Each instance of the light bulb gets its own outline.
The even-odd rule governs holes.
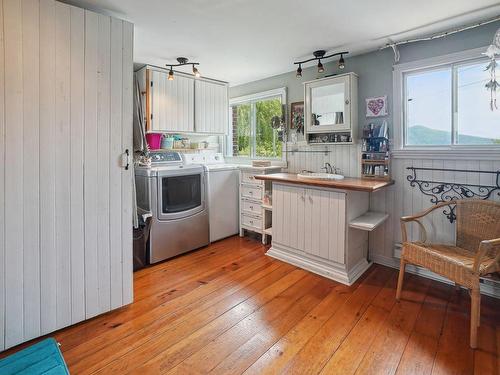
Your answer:
[[[321,64],[321,60],[319,60],[318,63],[318,73],[322,73],[325,71],[325,67],[324,69],[322,62]]]
[[[317,66],[318,68],[318,73],[322,73],[324,72],[324,68],[322,62],[321,64],[321,60],[320,59]]]
[[[342,53],[341,56],[338,62],[338,68],[342,70],[345,68],[345,63]]]
[[[296,76],[297,78],[301,78],[302,76],[302,69],[300,63],[299,66],[296,71]]]
[[[172,81],[173,79],[174,81],[174,73],[172,69],[173,68],[171,68],[168,74],[168,80]]]
[[[192,68],[193,73],[197,79],[198,78],[201,76],[201,75],[198,70],[195,66],[194,64],[193,66],[193,70]]]

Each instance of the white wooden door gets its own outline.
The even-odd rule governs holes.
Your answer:
[[[221,134],[227,133],[228,121],[228,93],[226,84],[198,79],[195,82],[195,131],[200,133]]]
[[[151,76],[152,85],[151,90],[151,130],[178,132],[194,132],[194,78],[176,74],[174,80],[168,80],[168,74],[165,72],[153,70]]]
[[[310,189],[305,189],[305,229],[306,233],[305,252],[318,257],[344,264],[345,246],[345,193],[328,190]]]
[[[281,245],[300,251],[304,251],[304,243],[306,235],[305,228],[305,189],[288,185],[274,184],[273,187],[273,241]]]
[[[0,275],[0,350],[132,302],[132,170],[121,168],[121,157],[126,148],[132,151],[132,61],[133,25],[125,22],[51,0],[0,0],[0,76]]]

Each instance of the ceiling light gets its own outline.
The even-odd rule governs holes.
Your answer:
[[[192,69],[194,75],[195,75],[196,78],[199,78],[201,75],[198,70],[195,66],[194,63]]]
[[[318,61],[317,67],[318,69],[318,73],[324,73],[325,69],[321,61],[323,59],[327,59],[336,56],[340,56],[338,68],[343,70],[345,67],[345,62],[342,55],[350,53],[348,51],[344,51],[327,55],[325,50],[318,50],[313,52],[314,57],[301,61],[294,62],[294,64],[298,66],[296,73],[296,77],[298,78],[302,77],[302,70],[301,65],[312,61]]]
[[[196,62],[189,62],[188,58],[183,57],[179,57],[176,59],[178,63],[176,64],[167,64],[166,66],[170,68],[169,74],[168,77],[169,81],[174,79],[173,67],[179,67],[187,65],[192,65],[192,71],[194,76],[198,78],[201,76],[197,68],[195,66],[200,64]]]
[[[317,67],[318,69],[318,73],[323,73],[325,69],[324,68],[322,62],[321,64],[321,60],[319,60],[318,63]]]
[[[338,68],[342,70],[345,68],[345,63],[342,53],[341,56],[338,62]]]
[[[302,69],[300,63],[296,71],[296,77],[298,78],[302,77]]]

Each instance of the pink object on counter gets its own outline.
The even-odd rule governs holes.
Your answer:
[[[161,148],[161,142],[163,135],[162,133],[147,133],[146,135],[146,139],[150,150],[156,150]]]

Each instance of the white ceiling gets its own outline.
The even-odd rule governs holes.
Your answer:
[[[133,22],[135,27],[134,61],[162,66],[180,56],[185,56],[200,63],[200,72],[205,76],[227,81],[233,85],[256,80],[293,70],[293,60],[310,55],[316,49],[335,51],[346,49],[355,54],[378,48],[390,40],[400,40],[415,36],[419,36],[494,17],[500,13],[499,0],[329,0],[82,0],[66,0],[66,2],[112,15]]]

